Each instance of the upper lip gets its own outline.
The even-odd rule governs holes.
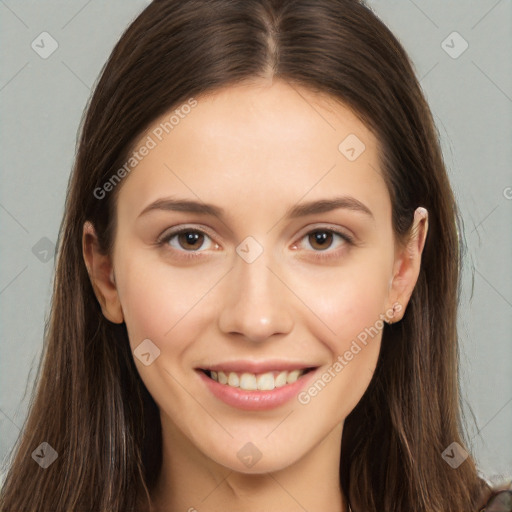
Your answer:
[[[277,360],[256,361],[240,360],[235,361],[227,361],[223,363],[218,363],[210,365],[198,367],[197,369],[204,370],[243,373],[251,373],[256,374],[274,371],[281,371],[300,370],[312,368],[315,368],[319,365],[314,365],[309,363]]]

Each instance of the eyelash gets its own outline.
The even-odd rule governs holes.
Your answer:
[[[210,238],[212,238],[209,234],[202,230],[193,228],[182,228],[182,229],[168,233],[158,239],[155,244],[159,247],[163,247],[173,238],[184,233],[196,233],[204,235]],[[340,237],[349,245],[354,245],[354,238],[343,232],[333,229],[318,227],[304,234],[300,239],[301,240],[314,233],[320,232],[338,235]],[[180,258],[188,260],[196,259],[203,256],[199,254],[203,251],[193,251],[179,250],[171,248],[171,250],[177,251],[184,254],[179,256]],[[312,251],[319,254],[314,256],[314,258],[321,261],[335,257],[338,252],[343,248],[334,251],[335,255],[327,250],[323,251]]]

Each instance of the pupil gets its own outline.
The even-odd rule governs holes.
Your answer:
[[[186,244],[191,245],[193,245],[200,239],[201,235],[200,233],[190,232],[186,232],[185,234],[181,234],[184,236]]]
[[[314,237],[315,243],[317,243],[323,248],[324,248],[330,244],[324,242],[328,241],[327,242],[329,241],[329,237],[332,236],[330,233],[317,231],[319,232],[315,232]]]

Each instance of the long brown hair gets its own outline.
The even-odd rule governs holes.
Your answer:
[[[85,266],[82,251],[82,227],[87,219],[94,225],[103,252],[110,253],[115,234],[117,187],[103,198],[94,193],[121,168],[138,136],[158,117],[189,100],[244,81],[266,76],[330,95],[351,108],[376,136],[381,145],[381,167],[392,201],[392,224],[395,236],[402,241],[409,235],[414,211],[420,204],[429,211],[429,228],[418,281],[402,321],[385,327],[378,365],[368,389],[345,422],[340,470],[340,483],[355,512],[399,511],[436,512],[479,510],[489,490],[478,475],[471,455],[455,470],[440,455],[454,441],[464,446],[458,376],[458,345],[456,325],[461,257],[460,218],[447,176],[433,119],[407,54],[392,33],[365,4],[355,0],[154,0],[131,24],[116,45],[96,85],[81,126],[76,159],[67,190],[64,218],[59,231],[52,305],[34,397],[3,486],[0,502],[1,511],[125,511],[149,510],[149,494],[161,464],[161,429],[158,408],[139,377],[130,348],[125,324],[112,324],[102,315]],[[44,441],[58,453],[57,459],[44,470],[30,455]]]

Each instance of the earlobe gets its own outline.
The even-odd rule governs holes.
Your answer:
[[[114,323],[122,323],[124,320],[123,314],[115,281],[113,267],[109,255],[104,254],[100,251],[96,233],[91,222],[85,221],[83,228],[82,248],[85,264],[97,299],[101,307],[103,315],[110,321]]]
[[[421,266],[421,259],[425,243],[428,230],[428,213],[426,209],[422,207],[418,207],[415,212],[411,234],[407,245],[398,258],[395,263],[393,276],[390,286],[390,304],[388,307],[392,309],[394,304],[399,304],[399,308],[395,308],[391,323],[395,323],[401,319],[405,313],[406,308],[418,279]]]

